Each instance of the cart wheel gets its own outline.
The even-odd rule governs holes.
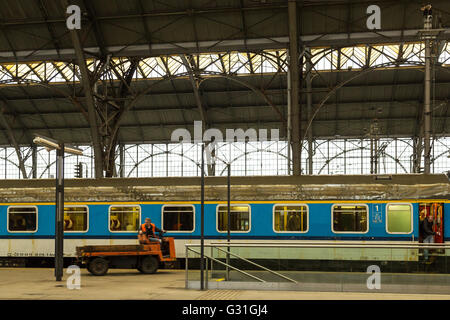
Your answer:
[[[137,269],[142,273],[147,274],[152,274],[156,272],[158,268],[158,261],[155,257],[151,256],[147,256],[141,260],[141,262]]]
[[[97,276],[102,276],[106,274],[108,270],[109,266],[108,265],[108,261],[103,258],[96,258],[89,262],[87,268],[90,273]]]

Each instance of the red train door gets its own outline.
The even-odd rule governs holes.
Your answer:
[[[436,233],[434,241],[436,243],[442,243],[444,242],[443,231],[443,204],[441,203],[432,203],[431,208],[431,213],[434,217],[434,224],[433,229]]]

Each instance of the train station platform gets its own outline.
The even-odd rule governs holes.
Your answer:
[[[110,270],[106,276],[97,277],[92,275],[85,269],[81,269],[81,278],[80,289],[68,289],[66,283],[70,275],[65,273],[62,282],[55,282],[54,269],[36,268],[0,268],[0,299],[5,300],[273,300],[443,300],[450,300],[450,295],[438,294],[405,294],[383,293],[321,292],[253,290],[207,290],[203,291],[192,289],[185,289],[185,270],[160,270],[155,274],[145,275],[133,270]]]

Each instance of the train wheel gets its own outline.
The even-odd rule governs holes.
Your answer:
[[[158,261],[155,257],[151,256],[147,256],[141,260],[141,262],[138,268],[138,269],[141,273],[148,274],[152,274],[156,272],[158,268]]]
[[[89,263],[87,267],[88,271],[92,274],[98,276],[102,276],[106,274],[108,270],[109,266],[108,267],[108,262],[106,259],[102,258],[96,258],[89,262]]]

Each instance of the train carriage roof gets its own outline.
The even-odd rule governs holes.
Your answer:
[[[271,176],[231,177],[231,201],[286,201],[299,200],[303,201],[312,200],[359,200],[450,199],[450,182],[446,175],[442,174],[438,175],[410,174],[406,175],[381,175],[363,176],[359,175],[305,176]],[[201,179],[196,177],[175,177],[171,178],[114,178],[92,179],[65,179],[65,202],[112,201],[200,201]],[[4,203],[31,202],[55,202],[55,179],[34,179],[32,180],[6,180],[0,181],[0,201]],[[205,201],[227,201],[227,177],[205,177]]]

